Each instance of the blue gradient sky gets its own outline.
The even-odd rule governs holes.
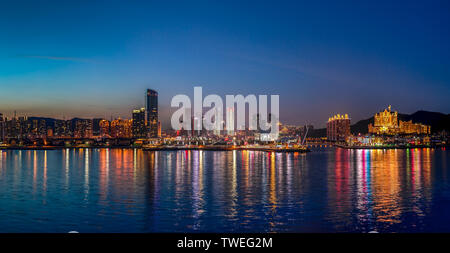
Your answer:
[[[0,111],[9,116],[16,110],[20,114],[60,117],[106,117],[115,116],[130,117],[130,110],[144,105],[145,88],[156,89],[160,95],[160,107],[163,124],[168,122],[171,96],[182,93],[192,95],[194,86],[203,86],[203,94],[280,94],[281,122],[301,124],[311,123],[321,128],[333,113],[349,113],[353,122],[369,117],[389,104],[402,113],[411,113],[420,109],[450,113],[450,1],[327,1],[290,2],[276,1],[225,1],[221,3],[210,1],[153,2],[149,1],[13,1],[0,3]]]

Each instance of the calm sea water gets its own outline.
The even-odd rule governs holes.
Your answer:
[[[251,151],[184,151],[152,152],[135,149],[80,149],[25,151],[14,150],[0,151],[0,232],[68,232],[74,230],[83,232],[304,232],[450,232],[450,151],[443,149],[370,150],[349,150],[329,148],[315,150],[309,154],[287,153],[271,153]]]

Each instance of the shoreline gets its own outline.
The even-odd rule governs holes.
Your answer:
[[[172,146],[150,147],[136,146],[138,147],[126,146],[73,146],[69,147],[59,146],[41,146],[37,147],[27,146],[13,146],[7,147],[3,146],[5,147],[0,147],[0,150],[51,150],[74,149],[84,149],[82,148],[95,149],[141,149],[145,151],[175,151],[192,150],[215,151],[228,151],[241,150],[254,151],[275,152],[286,153],[293,152],[306,153],[311,152],[311,148],[281,148],[283,149],[272,147],[246,147],[206,146],[198,147],[200,146]],[[367,146],[353,146],[339,145],[335,144],[329,147],[333,147],[347,149],[402,149],[429,148],[443,148],[450,147],[447,145],[424,145],[402,146],[377,146],[373,147]]]
[[[242,150],[253,151],[276,152],[297,152],[304,153],[312,151],[309,149],[292,148],[282,149],[267,147],[219,147],[213,147],[209,146],[199,147],[193,146],[195,147],[178,147],[175,146],[171,147],[143,147],[143,150],[152,151],[169,151],[192,150],[215,151],[231,151],[238,150],[238,151]]]
[[[83,148],[96,149],[108,148],[115,149],[125,149],[143,148],[141,147],[119,146],[105,147],[107,146],[91,146],[87,147],[81,146],[73,146],[69,147],[57,146],[46,146],[32,147],[13,146],[9,147],[0,147],[0,150],[53,150],[72,149],[79,149]]]
[[[231,147],[217,146],[219,147],[207,146],[200,147],[196,146],[180,147],[175,146],[149,147],[141,147],[119,146],[91,146],[87,147],[79,146],[72,147],[54,146],[28,147],[14,146],[9,147],[0,147],[0,150],[51,150],[74,149],[79,149],[83,148],[94,149],[102,149],[106,148],[111,149],[141,149],[145,151],[175,151],[192,150],[215,151],[227,151],[242,150],[253,151],[276,152],[284,152],[282,153],[291,152],[295,152],[304,153],[311,152],[311,150],[307,148],[306,149],[294,148],[290,148],[282,149],[267,147]]]
[[[425,148],[438,148],[445,147],[447,146],[425,145],[421,145],[403,146],[353,146],[337,145],[333,145],[336,147],[346,149],[406,149]]]

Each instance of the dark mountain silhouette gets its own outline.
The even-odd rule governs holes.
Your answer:
[[[308,138],[310,137],[314,138],[325,137],[327,136],[327,129],[325,128],[321,128],[319,129],[315,129],[311,131],[309,131],[307,136]]]
[[[430,125],[432,133],[440,132],[444,130],[449,133],[450,129],[450,114],[445,114],[437,112],[419,111],[418,110],[415,114],[407,115],[403,118],[399,118],[402,120],[407,120],[407,121],[411,120],[415,123],[420,123],[428,125]]]
[[[398,116],[399,120],[406,121],[412,120],[413,123],[420,123],[432,126],[431,127],[431,133],[437,133],[443,131],[450,132],[450,114],[445,114],[437,112],[430,112],[421,110],[409,115],[407,114],[399,114]],[[359,133],[364,134],[368,133],[368,125],[374,122],[374,117],[368,118],[370,119],[361,120],[352,125],[351,126],[351,134],[357,134]],[[326,128],[321,129],[317,129],[312,132],[309,137],[326,137]]]

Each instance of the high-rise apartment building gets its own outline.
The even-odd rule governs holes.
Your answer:
[[[149,137],[154,138],[158,137],[158,93],[155,91],[151,89],[147,89],[146,98],[146,111],[147,115],[146,120]]]
[[[104,120],[100,118],[94,118],[92,121],[92,135],[97,137],[100,136],[100,121]]]
[[[130,120],[118,118],[110,122],[110,134],[112,138],[131,138],[132,136],[132,120]]]
[[[327,123],[327,139],[333,141],[346,141],[346,138],[350,136],[350,119],[347,114],[343,115],[337,114],[330,118],[329,119]]]
[[[103,138],[109,138],[110,136],[110,121],[106,120],[102,120],[99,122],[100,132],[100,136]]]
[[[133,137],[136,138],[145,138],[147,135],[145,120],[145,112],[146,112],[145,108],[143,108],[139,109],[133,110],[132,115],[132,129]]]

